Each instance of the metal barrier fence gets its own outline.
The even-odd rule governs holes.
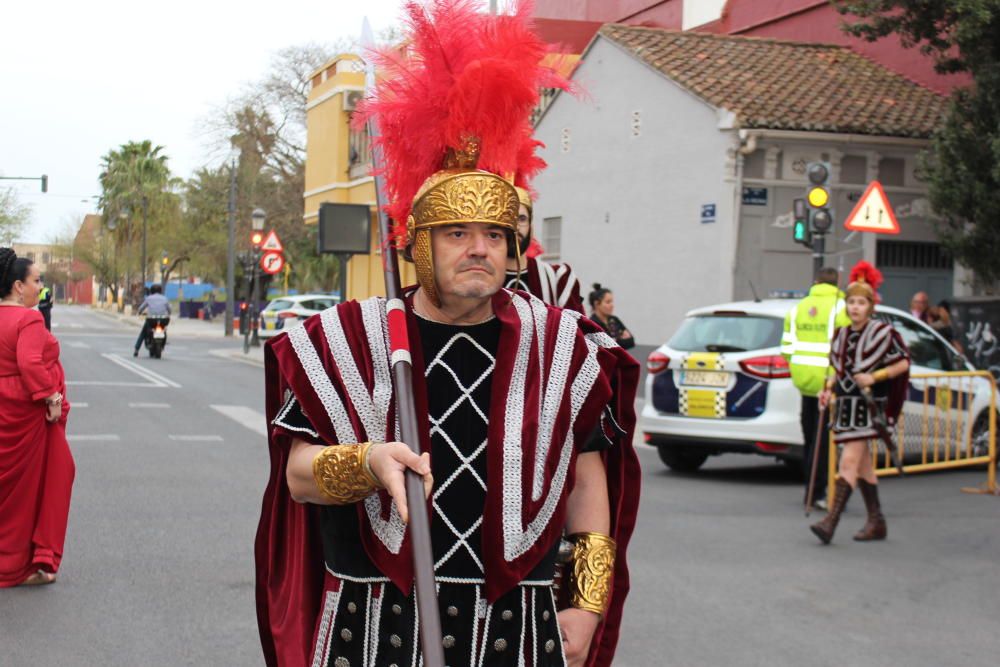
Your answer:
[[[982,487],[962,489],[966,492],[1000,495],[997,485],[997,407],[997,384],[992,374],[986,371],[964,371],[960,372],[911,373],[906,400],[896,427],[896,441],[900,446],[905,474],[986,465],[987,479]],[[899,474],[882,442],[872,440],[878,447],[870,447],[876,474],[880,477]],[[829,451],[828,498],[833,497],[838,465],[838,447],[830,446]]]

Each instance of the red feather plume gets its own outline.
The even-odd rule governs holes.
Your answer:
[[[375,51],[372,55],[380,74],[373,96],[361,103],[353,125],[361,128],[373,115],[378,121],[381,135],[377,142],[385,159],[382,171],[388,195],[387,212],[396,224],[393,236],[405,239],[405,223],[417,191],[427,178],[442,168],[447,149],[461,147],[466,136],[479,137],[481,150],[478,168],[507,177],[514,174],[516,184],[525,187],[546,164],[534,151],[542,144],[533,138],[530,114],[539,101],[541,88],[569,89],[569,83],[553,69],[541,63],[551,49],[532,31],[533,0],[515,0],[510,14],[493,16],[483,11],[480,0],[428,0],[426,7],[412,0],[405,5],[406,36],[402,46]]]
[[[869,263],[863,260],[855,264],[850,273],[849,283],[852,283],[862,279],[872,287],[873,291],[877,291],[884,279],[882,273],[875,267]]]

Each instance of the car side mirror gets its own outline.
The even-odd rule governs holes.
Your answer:
[[[956,352],[952,356],[951,361],[952,371],[963,371],[967,369],[968,365],[968,361],[964,355]]]

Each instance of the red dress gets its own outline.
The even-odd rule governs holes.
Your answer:
[[[42,314],[29,308],[0,306],[0,587],[15,586],[39,569],[52,573],[57,571],[62,557],[75,465],[64,433],[70,404],[64,401],[62,416],[58,423],[47,423],[45,398],[56,392],[65,393],[65,378],[59,359],[59,343],[45,328]]]

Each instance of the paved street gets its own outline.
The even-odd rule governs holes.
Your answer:
[[[0,665],[14,667],[33,665],[260,665],[253,598],[252,544],[267,467],[261,368],[217,354],[240,346],[196,326],[178,326],[161,360],[130,356],[138,326],[86,309],[58,306],[53,310],[73,407],[68,430],[78,468],[65,557],[58,584],[48,588],[0,590]],[[961,494],[960,487],[977,485],[985,479],[983,471],[929,475],[885,482],[882,493],[891,535],[887,543],[862,545],[849,539],[863,521],[861,498],[853,499],[833,547],[820,548],[801,513],[801,488],[783,467],[760,458],[730,456],[711,460],[697,476],[667,472],[652,449],[639,447],[644,469],[642,508],[631,550],[632,584],[616,666],[771,666],[992,665],[1000,654],[997,621],[1000,616],[1000,499]]]

